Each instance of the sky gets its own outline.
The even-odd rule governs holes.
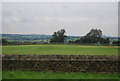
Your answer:
[[[101,29],[103,33],[103,35],[112,36],[118,36],[118,3],[116,2],[3,2],[2,5],[2,33],[17,34],[47,34],[52,35],[53,33],[54,32],[60,29],[65,29],[67,35],[82,36],[86,35],[91,29]]]
[[[119,2],[119,0],[0,0],[3,2]]]

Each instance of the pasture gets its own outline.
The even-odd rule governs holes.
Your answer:
[[[3,73],[3,79],[118,79],[118,74],[116,73],[81,73],[67,72],[42,72],[28,71],[22,71],[19,70],[15,71],[3,71],[2,75]]]
[[[0,48],[2,48],[2,54],[7,55],[11,55],[9,54],[14,55],[118,55],[118,51],[120,48],[119,46],[91,46],[85,45],[87,46],[83,45],[65,45],[59,44],[61,45],[53,44],[48,44],[44,45],[9,45],[1,46]],[[118,74],[116,73],[87,73],[71,72],[51,72],[47,71],[49,72],[32,71],[25,71],[16,70],[12,71],[2,71],[3,80],[4,79],[118,79]]]
[[[16,55],[118,55],[118,51],[120,48],[119,46],[90,46],[86,45],[88,46],[82,45],[65,45],[59,44],[61,45],[52,44],[48,44],[46,45],[11,45],[1,46],[2,50],[2,54],[7,55],[11,55],[9,54]]]

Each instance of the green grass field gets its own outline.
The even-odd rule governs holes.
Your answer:
[[[120,48],[120,47],[116,46],[92,46],[76,45],[7,45],[5,46],[1,46],[0,48],[2,48],[2,54],[8,55],[12,54],[13,55],[17,55],[17,54],[21,55],[25,55],[29,54],[34,55],[32,54],[47,55],[118,55],[118,51]],[[118,79],[118,74],[116,73],[103,73],[105,74],[101,73],[78,73],[70,72],[72,73],[64,72],[43,72],[27,71],[3,71],[2,76],[3,74],[3,79]]]
[[[116,46],[91,46],[75,45],[9,45],[7,46],[1,46],[2,48],[2,54],[8,55],[13,54],[21,54],[19,55],[33,54],[48,55],[118,55],[118,51],[120,48],[120,47]]]
[[[101,73],[78,73],[70,72],[72,73],[64,72],[42,72],[28,71],[3,71],[2,75],[3,73],[3,79],[118,79],[118,74],[116,73],[103,73],[105,74]]]

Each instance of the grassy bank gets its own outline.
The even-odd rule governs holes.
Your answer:
[[[77,73],[71,72],[73,73],[63,72],[42,72],[28,71],[3,71],[3,79],[118,79],[118,74],[116,73],[111,73],[107,74],[109,73],[103,73],[105,74],[101,73]]]
[[[2,46],[2,54],[6,54],[4,55],[11,54],[19,54],[23,55],[30,54],[34,54],[49,55],[47,54],[54,55],[54,54],[57,55],[57,54],[64,55],[117,55],[118,53],[118,51],[120,48],[117,47],[119,46],[91,46],[75,45],[10,45],[8,46]]]

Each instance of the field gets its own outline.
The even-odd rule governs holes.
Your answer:
[[[42,72],[28,71],[3,71],[2,75],[3,73],[3,79],[118,79],[118,74],[116,73],[77,73],[71,72],[73,73],[69,73],[65,72],[67,73],[63,72]]]
[[[118,55],[118,51],[120,48],[120,47],[116,46],[92,46],[76,45],[7,45],[5,46],[1,46],[0,48],[2,48],[2,54],[7,55],[13,54],[14,55],[18,54],[23,55],[32,54],[32,55],[34,54],[38,55],[36,54],[43,55]]]
[[[11,55],[9,54],[16,55],[28,55],[28,54],[32,55],[36,54],[37,56],[37,54],[42,55],[118,55],[118,51],[120,48],[119,46],[91,46],[85,45],[87,46],[83,45],[64,45],[49,44],[45,45],[9,45],[1,46],[0,48],[2,48],[2,54],[7,55]],[[70,72],[44,72],[28,71],[22,71],[16,70],[14,71],[3,71],[2,76],[3,74],[3,79],[118,79],[118,74],[116,73],[86,73]]]

